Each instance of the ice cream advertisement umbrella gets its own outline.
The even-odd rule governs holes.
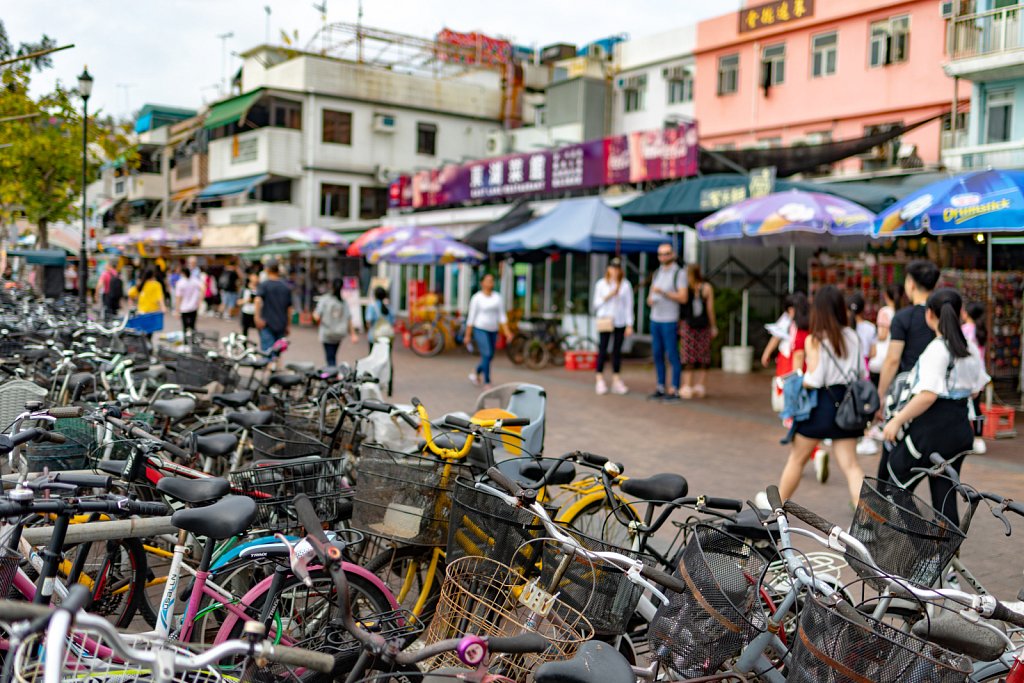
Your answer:
[[[484,254],[467,245],[447,237],[432,237],[428,235],[417,235],[405,240],[395,241],[382,246],[368,255],[371,263],[382,261],[393,264],[410,265],[443,265],[455,263],[478,263],[484,259]]]
[[[383,226],[369,230],[350,244],[347,252],[348,256],[367,256],[381,247],[396,241],[404,241],[417,237],[445,238],[449,235],[444,231],[438,228],[413,226],[405,227]]]

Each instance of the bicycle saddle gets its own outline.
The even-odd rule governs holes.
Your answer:
[[[223,432],[204,435],[199,435],[196,439],[196,443],[198,452],[203,455],[212,457],[225,456],[231,454],[238,445],[238,438],[233,434]]]
[[[298,374],[284,373],[279,373],[270,376],[268,383],[271,386],[279,386],[285,389],[292,388],[301,384],[305,381],[304,377]]]
[[[541,487],[540,483],[544,477],[552,468],[556,468],[547,481],[548,485],[558,486],[570,483],[575,479],[576,471],[574,464],[568,461],[542,460],[536,460],[516,458],[502,461],[497,463],[498,469],[518,483],[522,487],[535,489]]]
[[[222,407],[237,408],[241,408],[248,404],[253,398],[253,392],[248,390],[240,390],[231,392],[213,394],[210,399],[214,404]]]
[[[620,488],[626,494],[648,502],[657,503],[668,502],[687,495],[688,489],[688,484],[685,478],[680,475],[668,473],[663,473],[644,478],[631,478],[621,483]]]
[[[258,358],[247,358],[238,362],[238,366],[247,367],[258,369],[266,367],[271,362],[269,358],[260,357]]]
[[[196,404],[195,399],[185,397],[170,399],[165,399],[154,401],[151,405],[151,410],[155,413],[162,416],[173,419],[180,419],[189,415],[195,410]]]
[[[311,361],[297,361],[287,363],[285,367],[289,370],[299,374],[308,375],[313,375],[316,371],[315,364]]]
[[[241,534],[249,528],[257,515],[257,505],[252,499],[244,496],[230,495],[206,507],[178,510],[171,516],[171,523],[176,527],[198,536],[216,540],[224,540]]]
[[[778,525],[773,522],[766,528],[762,523],[757,513],[751,509],[746,509],[736,514],[732,520],[725,522],[724,527],[726,531],[741,538],[758,541],[771,541],[778,536]]]
[[[944,610],[938,610],[936,615],[930,618],[922,619],[914,624],[911,631],[913,635],[979,661],[992,661],[998,659],[1005,651],[1005,643],[999,636],[983,626],[969,623],[959,616]]]
[[[163,477],[157,482],[156,489],[173,499],[193,505],[203,505],[212,503],[225,497],[230,492],[230,486],[227,480],[220,478],[192,479],[172,477]]]
[[[602,683],[635,683],[636,679],[628,662],[612,645],[598,641],[589,641],[582,644],[571,660],[549,662],[542,665],[534,672],[535,683],[593,683],[598,680]]]
[[[254,427],[268,424],[274,419],[274,412],[270,410],[257,410],[251,411],[226,413],[226,418],[229,423],[238,425],[246,429],[251,429]]]

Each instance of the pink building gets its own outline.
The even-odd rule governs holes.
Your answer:
[[[954,96],[954,83],[943,71],[946,26],[938,0],[776,0],[698,23],[695,69],[703,81],[695,90],[702,145],[710,149],[784,146],[857,138],[892,124],[908,124],[949,112]],[[916,166],[915,154],[926,166],[940,162],[940,150],[948,140],[948,115],[905,134],[900,142],[840,163],[839,173],[882,170],[896,165]],[[964,106],[970,100],[967,87],[958,93]]]

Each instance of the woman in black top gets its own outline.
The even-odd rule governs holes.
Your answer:
[[[687,270],[687,286],[681,305],[681,324],[680,328],[682,349],[681,358],[684,369],[681,388],[679,394],[684,399],[704,397],[706,374],[711,362],[711,341],[717,334],[714,306],[714,291],[712,286],[702,278],[700,267],[692,263]]]

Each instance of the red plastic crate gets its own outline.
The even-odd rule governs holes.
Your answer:
[[[595,370],[597,363],[597,352],[593,351],[568,351],[565,355],[565,366],[567,370],[580,371]]]
[[[987,408],[982,407],[982,411],[985,416],[983,431],[983,437],[987,439],[993,439],[1002,437],[1015,436],[1015,411],[1011,408],[993,405]]]

